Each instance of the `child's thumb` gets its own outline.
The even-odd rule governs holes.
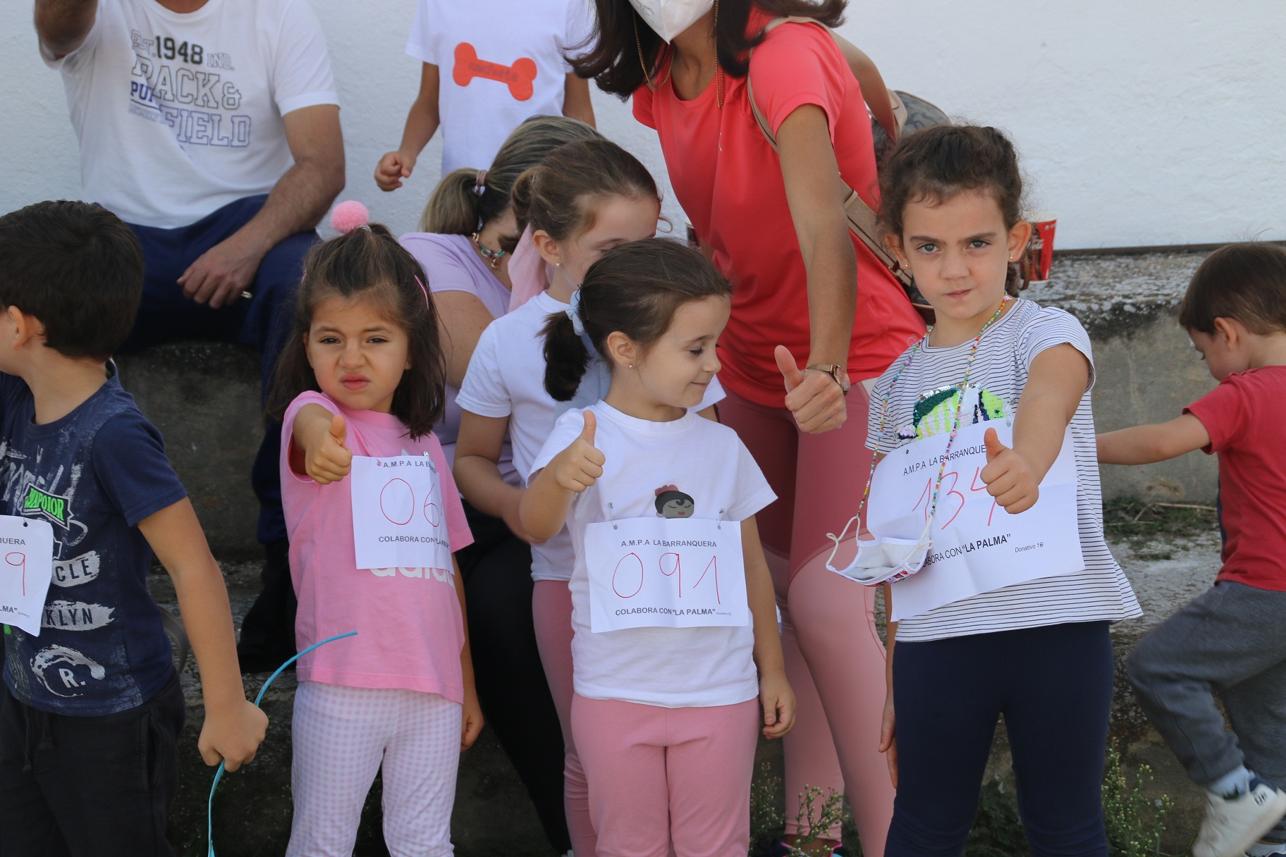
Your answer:
[[[586,410],[583,415],[584,417],[584,426],[580,438],[592,446],[594,444],[596,432],[596,418],[594,412]]]
[[[1000,454],[1008,449],[999,439],[997,431],[993,428],[987,429],[984,435],[984,440],[988,462],[992,461]]]
[[[342,446],[346,437],[346,422],[343,416],[337,413],[333,415],[330,426],[329,432]]]
[[[784,379],[787,393],[791,391],[800,384],[803,379],[803,374],[792,354],[785,346],[779,345],[774,349],[774,355],[778,368]]]

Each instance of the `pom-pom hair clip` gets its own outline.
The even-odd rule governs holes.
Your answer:
[[[330,224],[333,229],[341,234],[345,234],[369,224],[370,216],[367,208],[362,202],[355,200],[346,200],[336,205],[331,212]]]

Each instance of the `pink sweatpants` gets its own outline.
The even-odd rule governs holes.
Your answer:
[[[787,833],[839,839],[840,829],[810,831],[797,823],[800,793],[809,785],[828,791],[844,790],[855,815],[864,853],[882,855],[895,797],[884,756],[877,750],[885,696],[885,653],[874,624],[874,591],[830,573],[824,566],[832,545],[826,533],[839,533],[857,509],[869,474],[871,454],[865,447],[868,398],[863,386],[855,384],[847,397],[847,421],[841,429],[818,435],[800,434],[788,410],[757,405],[730,393],[719,405],[720,420],[738,432],[779,498],[756,516],[773,578],[783,622],[783,643],[788,677],[798,699],[796,727],[784,738]],[[841,561],[852,555],[841,550]]]
[[[533,593],[533,619],[538,650],[562,729],[565,749],[564,800],[567,823],[573,849],[577,857],[596,857],[596,839],[590,813],[588,788],[584,771],[574,743],[571,721],[573,691],[571,597],[566,581],[541,580],[535,582]]]
[[[292,780],[294,813],[287,857],[351,857],[363,805],[377,772],[382,768],[384,834],[391,857],[447,857],[453,853],[450,826],[457,776],[461,731],[461,706],[438,695],[404,690],[363,689],[301,681],[295,694],[292,729],[293,747]]]
[[[589,807],[598,836],[598,857],[745,857],[749,847],[749,800],[755,750],[759,728],[758,699],[720,707],[672,709],[613,700],[591,699],[575,695],[572,704],[572,726],[589,785]]]

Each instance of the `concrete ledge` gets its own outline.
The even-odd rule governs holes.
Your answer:
[[[1090,332],[1097,370],[1093,398],[1097,428],[1104,431],[1141,423],[1167,420],[1179,415],[1183,407],[1213,387],[1215,383],[1176,319],[1177,308],[1191,276],[1205,255],[1189,253],[1085,256],[1056,258],[1050,284],[1034,287],[1025,295],[1040,303],[1060,307],[1075,315]],[[1193,454],[1177,460],[1140,467],[1102,467],[1103,496],[1108,500],[1124,496],[1155,500],[1178,500],[1214,504],[1217,487],[1217,466],[1213,457]]]
[[[187,342],[160,346],[117,358],[122,384],[133,394],[144,414],[158,427],[164,438],[168,455],[192,499],[214,553],[222,558],[240,558],[260,555],[256,535],[258,504],[250,485],[250,470],[262,437],[258,357],[253,349],[223,343]]]

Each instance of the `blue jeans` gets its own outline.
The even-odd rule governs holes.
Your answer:
[[[234,201],[192,225],[171,229],[130,225],[144,248],[145,272],[143,299],[132,334],[122,350],[129,351],[169,341],[195,339],[228,341],[256,347],[260,354],[261,388],[265,396],[278,358],[290,330],[296,292],[305,255],[319,239],[314,231],[294,233],[273,247],[263,259],[248,290],[253,297],[216,310],[187,298],[176,281],[199,256],[237,231],[260,211],[267,197],[262,195]],[[251,482],[260,504],[257,536],[265,544],[286,540],[279,479],[280,424],[266,422],[263,439],[252,467]]]
[[[1113,677],[1112,647],[1106,622],[1060,625],[923,642],[897,642],[894,657],[894,693],[900,782],[885,857],[957,857],[962,854],[977,808],[979,792],[998,717],[1003,714],[1013,757],[1020,813],[1034,857],[1107,857],[1101,794]]]

